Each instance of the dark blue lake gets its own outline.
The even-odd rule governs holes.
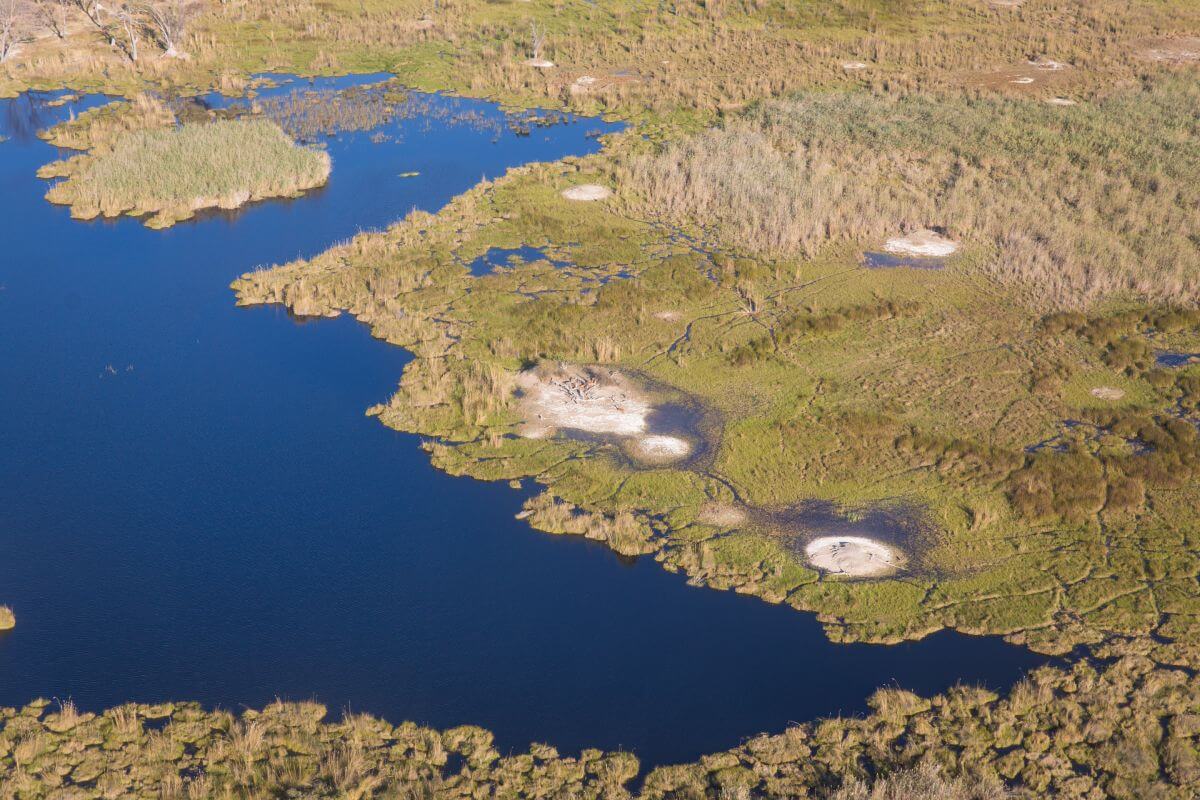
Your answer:
[[[812,616],[737,595],[690,587],[649,559],[627,562],[598,544],[538,534],[513,518],[525,496],[505,486],[449,477],[431,468],[415,437],[396,434],[362,413],[392,393],[408,355],[373,339],[351,318],[300,324],[278,308],[237,309],[228,282],[251,268],[316,253],[362,229],[382,227],[415,207],[434,210],[482,178],[526,162],[592,152],[600,145],[587,133],[614,127],[595,120],[574,120],[519,135],[489,103],[431,98],[431,109],[457,104],[501,125],[499,130],[419,116],[394,122],[388,142],[357,132],[327,141],[335,168],[328,188],[297,201],[267,203],[155,232],[134,220],[82,223],[41,199],[47,187],[34,172],[59,154],[32,134],[100,99],[50,109],[41,95],[0,101],[0,301],[0,602],[13,606],[19,625],[0,639],[0,704],[16,705],[38,696],[67,698],[90,710],[132,700],[192,699],[235,710],[283,697],[442,726],[471,723],[491,728],[506,751],[544,740],[567,752],[588,746],[631,748],[649,765],[688,760],[797,720],[862,712],[873,688],[891,683],[929,695],[962,680],[1003,688],[1043,659],[1000,641],[945,633],[896,647],[831,645]]]

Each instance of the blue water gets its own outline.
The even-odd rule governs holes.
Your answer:
[[[130,219],[81,223],[41,199],[47,187],[33,173],[58,155],[32,133],[100,99],[52,110],[28,94],[0,107],[0,273],[0,601],[14,606],[19,626],[0,640],[0,703],[16,705],[38,696],[67,698],[90,710],[131,700],[193,699],[234,710],[285,697],[442,726],[471,723],[492,728],[505,751],[543,740],[571,752],[586,746],[633,748],[648,765],[687,760],[799,719],[862,712],[873,688],[892,683],[929,695],[962,680],[1003,688],[1043,659],[997,640],[944,633],[897,647],[830,645],[813,617],[736,594],[690,588],[649,559],[623,560],[596,543],[538,534],[513,518],[527,493],[444,475],[431,468],[415,437],[390,432],[362,411],[391,395],[408,357],[348,318],[300,324],[279,308],[236,309],[228,283],[248,269],[318,252],[364,228],[379,228],[415,207],[433,210],[480,179],[521,163],[595,151],[587,132],[613,127],[581,119],[522,136],[425,119],[403,120],[390,143],[372,144],[370,133],[344,134],[328,142],[335,169],[328,187],[296,201],[264,203],[155,232]],[[492,105],[459,100],[493,120],[504,119]]]
[[[508,267],[513,264],[532,263],[541,260],[545,260],[555,267],[562,267],[569,266],[569,262],[549,259],[542,248],[526,245],[514,248],[501,248],[497,247],[489,248],[486,252],[469,263],[468,268],[472,275],[479,277],[485,276],[496,270]]]
[[[1158,351],[1155,355],[1155,360],[1156,366],[1170,368],[1174,368],[1186,366],[1200,362],[1200,353],[1196,353],[1165,351]]]
[[[906,268],[939,270],[945,268],[946,258],[923,257],[899,255],[883,252],[869,251],[864,253],[863,260],[864,266],[873,269]]]

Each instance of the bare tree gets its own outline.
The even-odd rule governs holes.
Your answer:
[[[116,39],[118,46],[132,62],[137,63],[139,56],[139,44],[143,29],[143,21],[139,15],[136,8],[130,4],[122,2],[116,5],[113,11],[121,36]]]
[[[70,0],[32,0],[38,19],[59,39],[65,38],[67,31],[69,19],[69,12],[72,7]]]
[[[532,59],[536,61],[540,61],[542,57],[541,52],[544,45],[546,36],[544,28],[540,28],[536,22],[531,22],[531,37]]]
[[[32,31],[30,11],[27,0],[0,0],[0,63],[7,61],[11,56],[17,52],[18,46],[28,40]]]
[[[200,4],[195,0],[160,0],[156,2],[148,2],[143,5],[143,11],[153,33],[164,50],[164,55],[168,57],[188,57],[178,48],[190,22],[200,10]]]
[[[131,3],[120,0],[114,0],[110,5],[98,0],[69,0],[70,4],[81,12],[92,25],[108,42],[111,47],[120,51],[133,63],[137,63],[140,39],[144,25]]]

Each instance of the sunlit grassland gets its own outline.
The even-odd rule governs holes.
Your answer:
[[[325,183],[331,168],[328,153],[296,145],[275,124],[265,120],[227,120],[151,130],[135,130],[121,135],[105,149],[46,166],[40,174],[47,178],[62,177],[47,193],[48,201],[71,206],[73,216],[83,219],[124,215],[148,216],[147,225],[162,228],[191,217],[197,211],[209,208],[232,209],[258,199],[294,196]]]
[[[1064,108],[1035,102],[915,96],[898,99],[859,94],[812,94],[771,102],[726,125],[666,146],[661,153],[631,161],[628,176],[645,193],[647,209],[664,211],[681,221],[710,223],[726,244],[768,256],[812,255],[832,241],[846,240],[881,244],[886,237],[937,225],[981,251],[980,271],[1003,282],[1016,284],[1037,302],[1069,306],[1086,305],[1124,291],[1153,302],[1191,304],[1200,298],[1200,246],[1189,232],[1200,229],[1200,151],[1190,146],[1200,135],[1194,108],[1200,99],[1195,80],[1180,80],[1117,93],[1093,104]]]
[[[350,308],[380,336],[415,352],[395,398],[371,410],[387,425],[437,438],[427,446],[436,467],[490,480],[535,477],[557,498],[587,514],[632,514],[648,523],[656,559],[706,585],[745,592],[819,613],[836,639],[894,641],[949,627],[977,633],[1001,633],[1052,652],[1115,635],[1140,635],[1156,628],[1190,626],[1192,603],[1170,589],[1200,571],[1188,548],[1200,538],[1194,524],[1161,510],[1198,501],[1194,482],[1175,485],[1169,474],[1193,474],[1195,438],[1174,441],[1164,414],[1186,389],[1185,372],[1155,386],[1114,362],[1112,344],[1140,338],[1136,321],[1103,339],[1048,334],[1021,290],[1005,288],[987,275],[988,248],[972,243],[943,270],[864,270],[852,245],[822,248],[814,257],[748,258],[709,242],[698,252],[674,230],[637,214],[636,186],[616,181],[616,200],[572,205],[557,194],[564,186],[585,181],[614,182],[622,148],[644,146],[628,135],[612,141],[609,155],[522,170],[466,193],[437,215],[418,214],[384,234],[363,235],[317,259],[247,276],[236,284],[243,302],[283,302],[312,314]],[[539,359],[613,363],[680,389],[721,417],[712,463],[695,470],[632,470],[615,451],[584,442],[508,437],[517,421],[507,374]],[[697,521],[706,502],[744,503],[753,511],[785,508],[816,497],[852,509],[899,501],[922,510],[930,534],[907,544],[920,558],[905,580],[851,583],[819,579],[779,530],[756,516],[734,530]],[[1027,453],[1024,448],[1060,434],[1064,420],[1108,412],[1151,414],[1114,423],[1164,442],[1154,457],[1138,458],[1122,440],[1081,440],[1072,454]],[[542,260],[474,279],[464,265],[488,247],[532,243],[573,265],[561,270]],[[738,349],[805,316],[857,320],[806,328],[747,362]],[[1142,388],[1127,399],[1099,405],[1086,388],[1132,381]],[[858,313],[886,301],[912,310],[896,317]],[[623,269],[635,277],[601,283]],[[1130,298],[1104,307],[1133,308]]]
[[[148,57],[134,71],[92,35],[80,34],[64,42],[42,39],[0,73],[0,91],[61,84],[134,93],[149,82],[180,86],[236,88],[248,73],[263,71],[329,72],[391,70],[413,87],[449,89],[525,105],[567,105],[582,110],[611,112],[655,123],[690,124],[745,103],[804,89],[864,87],[893,92],[973,86],[981,74],[1045,54],[1076,67],[1053,79],[1059,90],[1089,96],[1155,69],[1140,56],[1139,41],[1156,35],[1193,33],[1200,25],[1200,10],[1184,4],[1106,0],[1086,4],[1028,0],[1019,11],[993,8],[984,0],[891,3],[878,0],[824,0],[818,3],[722,2],[567,4],[451,0],[437,4],[367,0],[269,0],[263,3],[215,3],[188,36],[189,62]],[[548,34],[544,54],[559,66],[549,71],[528,67],[530,24],[535,22]],[[847,60],[867,61],[871,69],[850,75],[840,65]],[[571,87],[580,74],[600,79],[587,90]],[[1018,90],[1001,85],[994,90],[1043,95],[1049,89]]]

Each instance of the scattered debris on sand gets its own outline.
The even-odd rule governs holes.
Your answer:
[[[890,574],[901,568],[903,561],[899,551],[884,543],[863,536],[821,536],[806,544],[805,552],[812,566],[825,573],[855,577],[878,577]]]
[[[1026,62],[1036,69],[1046,71],[1059,71],[1070,67],[1069,64],[1052,59],[1045,56],[1039,56]]]
[[[884,245],[884,250],[889,253],[901,255],[939,258],[949,256],[958,250],[958,243],[932,230],[922,229],[909,234],[905,236],[888,239]]]
[[[666,466],[692,458],[704,452],[704,437],[680,419],[680,406],[670,403],[658,404],[644,388],[619,371],[604,367],[561,364],[543,364],[519,374],[517,381],[520,407],[524,421],[517,431],[524,438],[544,438],[566,431],[618,445],[630,460],[648,467]]]
[[[571,187],[562,192],[562,196],[567,199],[575,201],[597,201],[609,198],[612,194],[612,190],[605,186],[597,184],[584,184]]]
[[[1125,397],[1125,391],[1119,388],[1107,386],[1099,386],[1091,389],[1090,394],[1095,398],[1107,401],[1118,401]]]
[[[522,393],[522,405],[527,420],[520,434],[530,438],[543,438],[560,429],[572,429],[587,433],[637,437],[646,431],[646,418],[652,407],[646,398],[619,372],[597,368],[560,365],[555,369],[537,368],[521,372],[517,384]]]
[[[1166,38],[1143,42],[1142,56],[1151,60],[1180,63],[1200,61],[1200,37],[1186,37],[1182,38]]]

